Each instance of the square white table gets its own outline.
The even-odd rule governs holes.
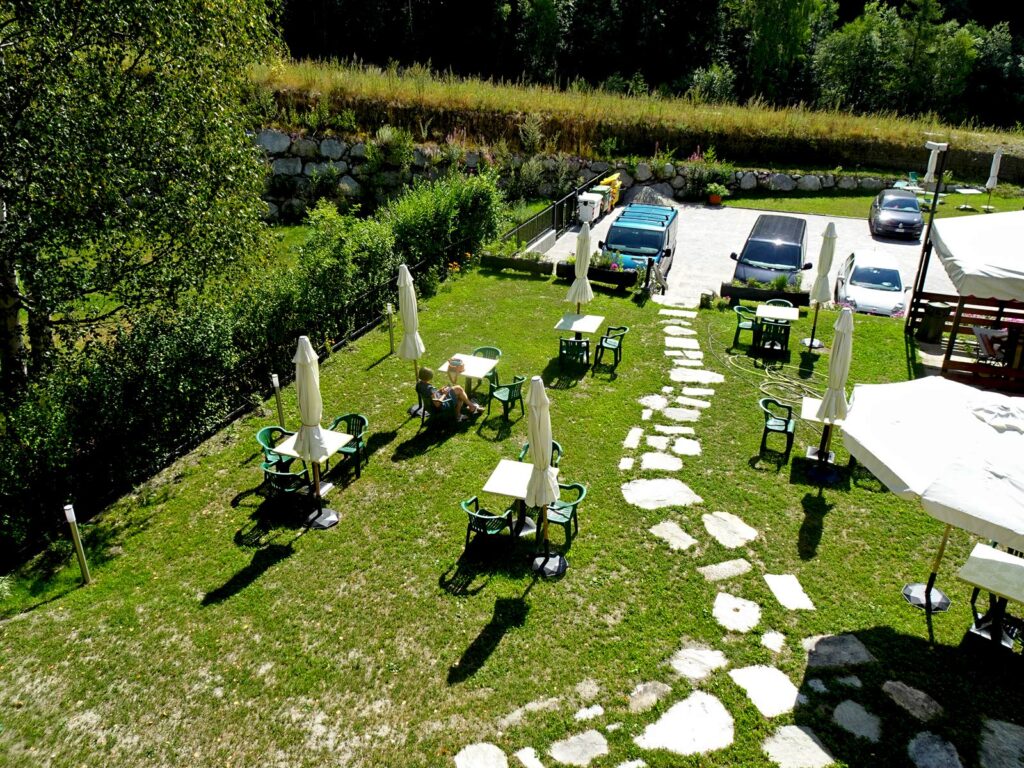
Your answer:
[[[534,465],[531,463],[502,459],[490,475],[483,488],[484,492],[513,498],[519,500],[519,521],[517,525],[517,533],[521,536],[535,532],[535,523],[525,517],[525,500],[527,493],[527,489]],[[555,468],[556,475],[559,470]]]
[[[759,304],[756,309],[756,318],[763,320],[786,321],[795,321],[799,319],[799,309],[796,307],[790,307],[777,305]]]
[[[329,458],[354,439],[352,435],[321,428],[324,445]],[[295,451],[295,444],[298,437],[298,431],[280,444],[273,448],[274,452],[299,459],[303,458]],[[333,489],[333,483],[323,483],[320,487],[321,497]]]
[[[453,356],[459,359],[463,362],[465,369],[459,373],[449,371],[449,362],[450,358],[441,365],[438,370],[449,374],[449,378],[453,384],[457,383],[460,374],[470,380],[482,380],[496,367],[499,361],[495,359],[459,353]],[[467,395],[472,390],[468,388]]]
[[[1004,635],[1003,629],[1008,600],[1024,603],[1024,559],[979,542],[974,548],[968,560],[958,573],[959,578],[972,586],[990,592],[989,612],[981,617],[976,608],[976,591],[972,596],[971,604],[974,621],[971,632],[989,640],[995,648],[1006,647],[1012,650],[1014,640]]]
[[[595,333],[606,318],[602,316],[584,315],[569,312],[564,315],[554,327],[554,330],[572,332],[577,334],[588,333]]]

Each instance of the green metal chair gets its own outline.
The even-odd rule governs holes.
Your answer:
[[[563,365],[567,363],[585,365],[590,366],[590,344],[589,339],[578,339],[561,337],[559,340],[559,364]]]
[[[565,532],[566,547],[570,547],[573,536],[578,535],[579,526],[578,521],[578,507],[587,495],[587,490],[584,485],[577,483],[563,484],[559,482],[560,498],[549,507],[547,513],[548,524],[562,526]],[[562,495],[568,493],[575,493],[574,497],[567,499]]]
[[[552,439],[552,446],[551,467],[558,467],[563,451],[561,445],[556,441]],[[530,446],[529,442],[525,442],[522,447],[518,459],[522,463],[528,455]]]
[[[280,464],[271,461],[267,461],[260,464],[264,474],[264,479],[268,484],[272,491],[279,493],[293,493],[309,486],[309,474],[305,466],[299,471],[293,472],[286,467],[282,469]]]
[[[489,359],[500,360],[502,353],[501,349],[493,346],[482,346],[473,350],[472,355],[479,357],[484,357]],[[488,399],[494,390],[500,386],[499,376],[497,366],[486,375],[489,385],[488,390]]]
[[[778,298],[770,299],[765,304],[772,306],[776,306],[793,307],[794,305],[789,300]]]
[[[526,380],[525,377],[516,375],[513,379],[512,383],[501,386],[491,391],[491,395],[488,400],[487,413],[489,414],[492,402],[497,399],[501,404],[503,408],[503,416],[507,421],[509,412],[514,404],[518,401],[520,405],[522,415],[525,415],[522,391],[522,386]]]
[[[772,398],[761,398],[758,403],[764,414],[764,426],[759,453],[763,454],[766,450],[769,433],[778,433],[784,435],[786,439],[785,457],[788,462],[795,435],[796,420],[792,416],[793,408]]]
[[[609,326],[605,334],[600,337],[595,351],[594,364],[595,369],[600,364],[605,350],[612,350],[614,357],[613,367],[617,367],[621,360],[624,337],[629,330],[628,326]]]
[[[735,348],[738,344],[741,331],[750,331],[752,334],[752,346],[759,347],[760,323],[756,315],[756,311],[748,307],[741,305],[737,305],[733,307],[736,316],[736,327],[733,341],[729,349]]]
[[[281,465],[280,469],[286,469],[294,459],[274,451],[275,446],[285,438],[295,434],[279,426],[269,426],[260,429],[256,434],[256,438],[262,449],[265,461],[276,464]]]
[[[354,460],[354,464],[357,478],[361,476],[361,465],[364,459],[369,460],[365,452],[366,447],[365,434],[368,427],[368,419],[363,415],[356,413],[349,413],[336,417],[328,428],[333,431],[344,423],[344,433],[352,435],[354,439],[340,449],[343,461],[350,461]]]
[[[764,353],[773,354],[784,354],[788,349],[791,326],[787,321],[778,322],[766,320],[760,324],[757,347]]]
[[[466,512],[468,519],[465,543],[464,547],[468,548],[472,534],[483,534],[487,536],[492,536],[500,534],[507,527],[511,535],[513,531],[513,515],[511,507],[500,515],[496,515],[480,507],[477,495],[461,502],[462,509]]]

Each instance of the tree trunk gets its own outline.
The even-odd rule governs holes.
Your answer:
[[[5,392],[12,393],[17,390],[26,377],[25,360],[24,329],[21,320],[21,306],[17,282],[17,275],[12,258],[5,257],[0,260],[0,386]]]

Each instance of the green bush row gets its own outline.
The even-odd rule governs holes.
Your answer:
[[[489,174],[467,177],[453,174],[434,182],[418,184],[367,220],[340,213],[331,203],[321,202],[310,216],[310,233],[296,266],[251,280],[227,295],[211,291],[184,303],[175,311],[151,309],[131,317],[111,338],[90,343],[60,358],[48,376],[33,383],[23,399],[0,415],[0,560],[14,565],[16,555],[59,528],[62,506],[70,499],[84,516],[101,507],[111,496],[150,476],[185,448],[206,437],[232,413],[251,404],[268,385],[270,372],[290,372],[297,336],[306,334],[321,351],[353,337],[381,317],[385,302],[395,302],[397,265],[405,262],[414,270],[420,295],[431,295],[448,270],[497,234],[502,200],[494,178]]]

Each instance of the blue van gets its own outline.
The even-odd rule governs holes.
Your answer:
[[[655,205],[633,204],[627,206],[611,225],[606,240],[598,243],[603,255],[608,258],[616,258],[624,269],[646,268],[649,259],[660,265],[660,271],[664,276],[669,271],[676,243],[679,215],[677,208]]]

